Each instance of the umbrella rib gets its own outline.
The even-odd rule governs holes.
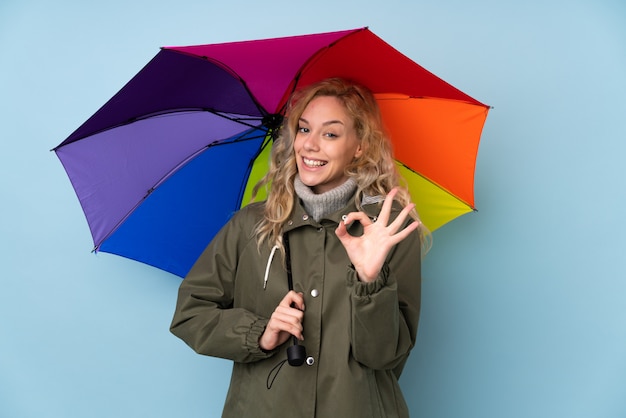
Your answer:
[[[124,121],[93,132],[75,141],[86,139],[98,134],[132,124],[136,122],[159,117],[168,117],[180,113],[207,112],[219,117],[221,117],[251,128],[257,128],[258,126],[248,121],[261,121],[263,116],[236,117],[234,113],[228,113],[209,108],[179,108],[177,109],[169,109],[155,112],[139,116],[132,117]],[[61,144],[50,151],[55,151],[67,144]]]
[[[117,126],[117,127],[152,118],[163,117],[167,117],[177,113],[183,113],[187,112],[191,113],[196,112],[206,112],[214,115],[255,129],[258,126],[246,121],[258,121],[262,120],[262,116],[250,116],[246,117],[238,116],[234,113],[229,113],[220,111],[210,108],[180,108],[178,109],[171,109],[144,115],[133,118]]]

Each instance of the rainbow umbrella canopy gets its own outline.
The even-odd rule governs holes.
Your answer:
[[[432,230],[461,215],[474,210],[474,168],[481,133],[489,108],[431,73],[399,52],[366,28],[353,30],[241,42],[164,48],[113,97],[54,150],[66,170],[84,211],[94,242],[94,250],[116,254],[145,263],[184,277],[202,251],[235,211],[250,201],[251,189],[267,170],[273,134],[280,124],[287,100],[294,90],[329,77],[346,78],[367,86],[377,97],[401,173],[405,178],[422,221]]]

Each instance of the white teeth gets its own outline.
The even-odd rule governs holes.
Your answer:
[[[304,161],[305,165],[312,167],[319,167],[324,165],[327,163],[324,161],[314,160],[306,159],[308,158],[303,158],[303,163]]]

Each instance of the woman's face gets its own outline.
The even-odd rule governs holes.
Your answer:
[[[362,152],[360,141],[357,137],[352,118],[350,118],[342,104],[336,97],[326,96],[321,96],[313,99],[307,106],[301,116],[294,144],[294,148],[299,176],[303,183],[311,188],[315,194],[320,194],[330,190],[344,183],[348,179],[344,172],[347,165],[355,158],[359,157]]]

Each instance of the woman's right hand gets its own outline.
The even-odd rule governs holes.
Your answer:
[[[279,304],[271,316],[265,330],[258,341],[261,348],[266,351],[271,351],[285,342],[292,335],[300,340],[304,339],[302,334],[303,330],[302,323],[305,308],[303,294],[293,291],[289,291]]]

